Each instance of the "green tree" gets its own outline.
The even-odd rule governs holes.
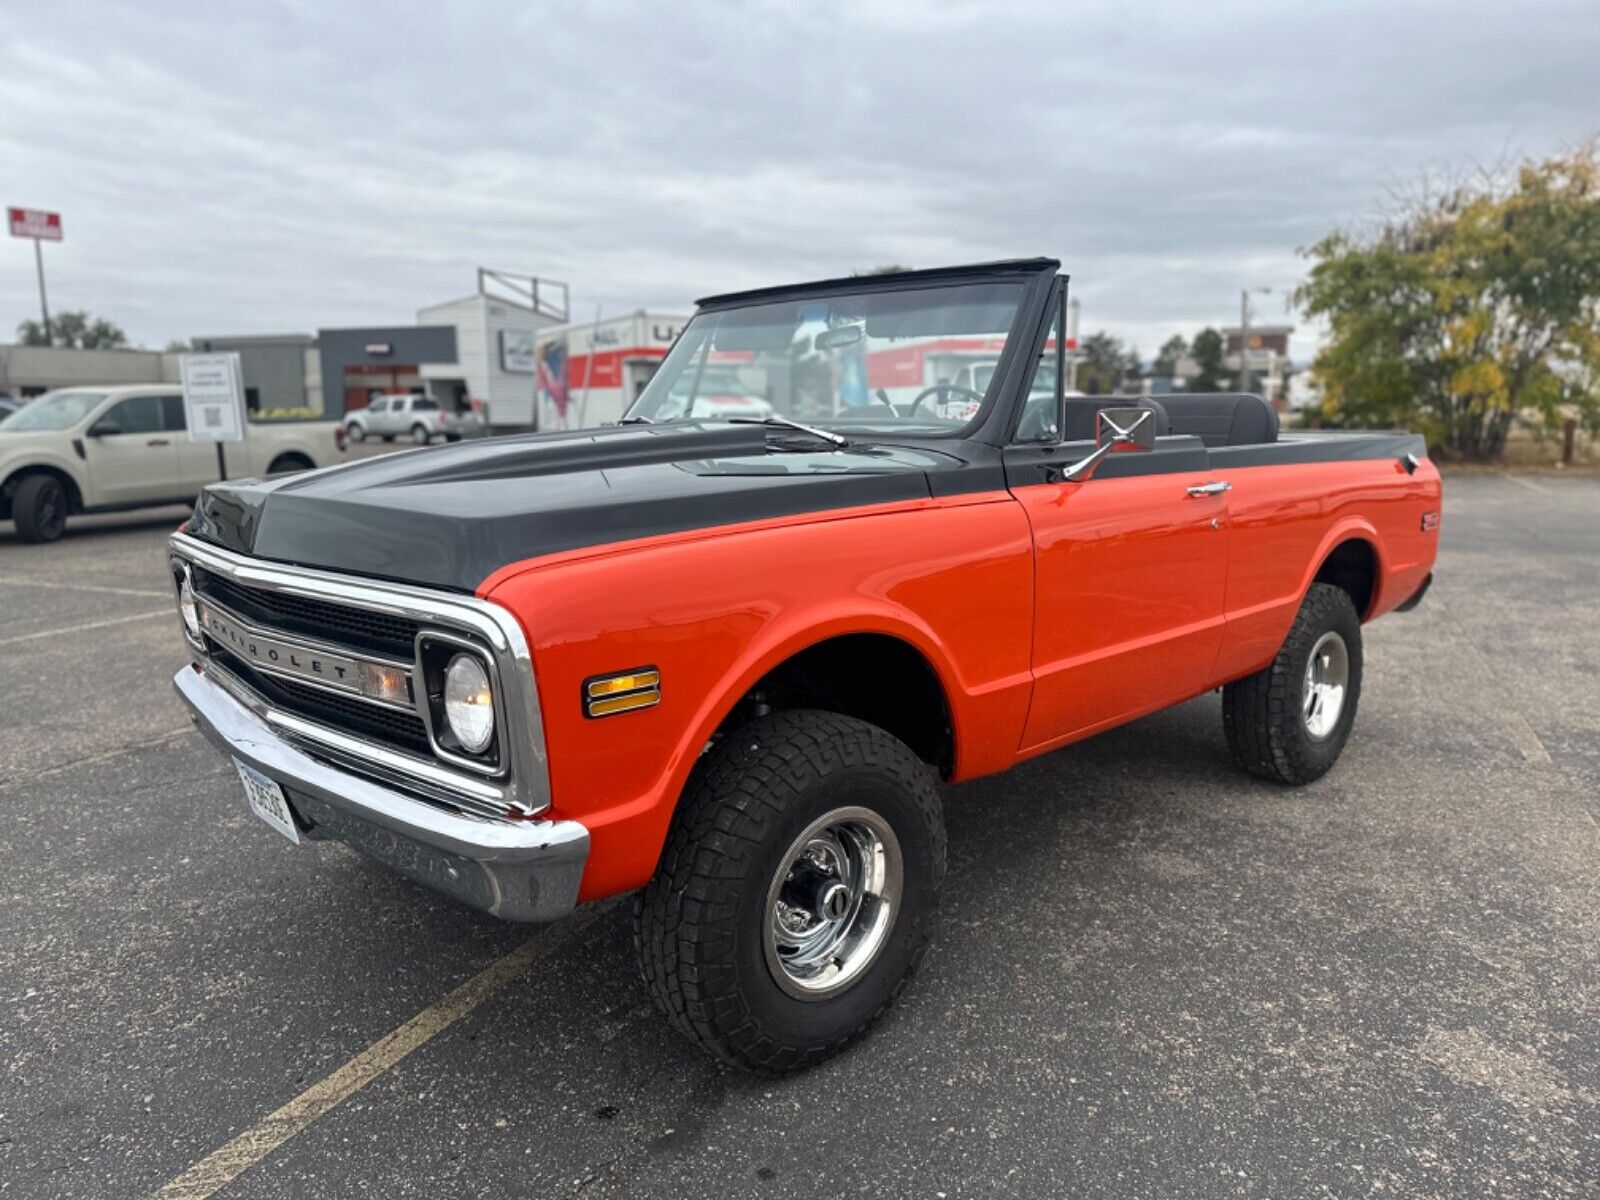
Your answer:
[[[1336,231],[1306,251],[1314,265],[1296,297],[1308,315],[1327,321],[1330,337],[1312,365],[1323,392],[1322,417],[1329,425],[1410,427],[1424,433],[1434,447],[1481,462],[1500,457],[1513,421],[1522,416],[1548,426],[1574,411],[1595,428],[1600,420],[1600,158],[1593,143],[1570,154],[1524,163],[1502,176],[1489,176],[1404,205],[1388,222],[1367,235]]]
[[[1171,376],[1174,372],[1178,363],[1189,351],[1189,346],[1185,338],[1180,335],[1173,335],[1160,347],[1155,360],[1156,375]]]
[[[1126,356],[1122,343],[1112,335],[1101,330],[1082,340],[1076,378],[1079,389],[1091,395],[1111,394],[1118,390],[1126,370]]]
[[[1193,392],[1208,393],[1222,390],[1225,380],[1224,358],[1225,344],[1221,334],[1214,328],[1206,327],[1197,334],[1192,344],[1190,351],[1199,372],[1188,384],[1188,391]]]
[[[124,331],[106,319],[92,317],[84,311],[62,311],[51,318],[50,337],[46,337],[44,326],[41,321],[25,320],[17,326],[18,340],[22,345],[33,346],[53,345],[67,348],[90,349],[113,349],[126,347],[128,343]]]

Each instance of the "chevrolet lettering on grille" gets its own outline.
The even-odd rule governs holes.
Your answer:
[[[360,695],[358,660],[264,634],[226,615],[202,601],[199,605],[200,620],[205,632],[240,659],[260,670],[319,682]]]

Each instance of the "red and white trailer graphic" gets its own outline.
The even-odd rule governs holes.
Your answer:
[[[616,422],[644,389],[689,318],[681,314],[638,312],[626,316],[542,329],[536,335],[536,422],[540,430],[589,428]]]

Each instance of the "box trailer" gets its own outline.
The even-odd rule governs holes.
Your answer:
[[[616,422],[647,385],[688,319],[684,314],[640,311],[628,315],[538,330],[536,337],[536,426],[541,430],[588,428]]]

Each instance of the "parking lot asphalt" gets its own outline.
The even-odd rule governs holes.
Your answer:
[[[148,1197],[214,1152],[332,1076],[370,1081],[281,1143],[269,1139],[221,1197],[640,1196],[1597,1196],[1600,1177],[1600,478],[1451,476],[1437,583],[1419,610],[1369,625],[1361,712],[1341,765],[1314,786],[1291,792],[1246,779],[1228,765],[1216,696],[1207,696],[990,779],[945,790],[951,861],[942,932],[921,974],[876,1032],[836,1061],[780,1082],[726,1074],[665,1026],[636,978],[625,902],[541,932],[479,916],[329,845],[292,847],[248,812],[232,768],[189,729],[168,681],[183,656],[159,552],[182,511],[76,522],[60,544],[25,547],[0,528],[0,1196]],[[345,1065],[479,973],[518,952],[528,969],[385,1069]]]

